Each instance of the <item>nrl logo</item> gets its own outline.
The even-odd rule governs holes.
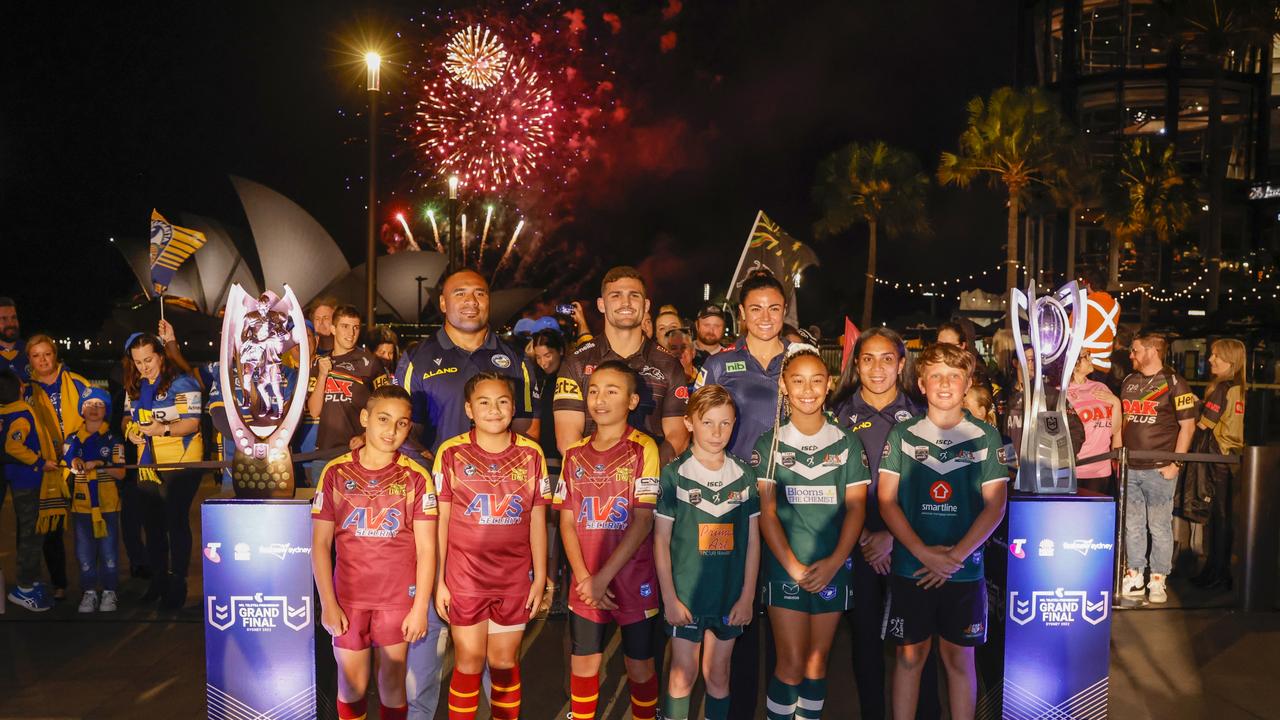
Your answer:
[[[1099,600],[1089,601],[1089,592],[1081,590],[1066,591],[1062,588],[1050,591],[1033,591],[1030,599],[1021,599],[1019,591],[1010,591],[1008,604],[1010,620],[1020,625],[1026,625],[1032,622],[1039,614],[1042,624],[1048,627],[1066,627],[1072,625],[1079,618],[1092,625],[1098,625],[1108,618],[1110,605],[1110,592],[1105,590],[1099,592]]]
[[[206,605],[208,622],[216,630],[225,631],[236,625],[249,632],[262,632],[276,629],[279,623],[295,631],[302,631],[311,625],[311,597],[305,596],[298,598],[298,604],[292,604],[287,596],[266,596],[260,592],[253,595],[229,596],[227,603],[219,603],[216,596],[208,596]]]

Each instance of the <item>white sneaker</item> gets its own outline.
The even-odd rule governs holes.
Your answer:
[[[1127,569],[1122,580],[1121,591],[1122,596],[1135,597],[1142,597],[1144,593],[1144,581],[1142,572],[1137,570]]]
[[[78,613],[92,613],[98,610],[99,604],[99,598],[96,591],[90,590],[84,593],[78,608]]]
[[[117,594],[115,591],[105,590],[102,594],[100,603],[98,609],[101,612],[113,612],[117,610],[118,604]]]
[[[1148,584],[1148,598],[1151,603],[1163,603],[1167,602],[1168,598],[1166,590],[1166,580],[1164,575],[1157,574],[1153,573]]]

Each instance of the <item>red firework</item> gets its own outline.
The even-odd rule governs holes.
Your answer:
[[[558,107],[554,100],[549,82],[522,56],[512,61],[491,86],[480,89],[469,87],[447,72],[423,87],[424,96],[418,101],[416,142],[423,154],[433,160],[438,176],[457,175],[461,188],[493,192],[524,184],[528,178],[554,158]]]

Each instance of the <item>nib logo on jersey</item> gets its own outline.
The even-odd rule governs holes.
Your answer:
[[[921,504],[921,514],[936,515],[955,515],[958,511],[958,505],[948,502],[952,498],[954,492],[950,484],[945,480],[937,480],[929,487],[929,497],[932,502],[925,502]]]
[[[628,503],[626,497],[600,498],[593,496],[583,497],[582,507],[577,521],[586,530],[625,530],[628,525],[629,517]]]
[[[475,516],[479,525],[514,525],[520,522],[524,510],[522,498],[517,494],[508,494],[499,501],[494,493],[477,493],[468,505],[465,511],[466,516]]]
[[[225,631],[234,626],[249,632],[269,632],[283,626],[295,631],[301,631],[309,627],[311,620],[311,596],[300,596],[294,604],[287,596],[258,594],[230,596],[226,602],[220,602],[216,596],[211,595],[207,597],[208,624],[218,631]]]
[[[1046,627],[1068,627],[1081,619],[1092,625],[1097,625],[1108,618],[1110,604],[1108,591],[1099,591],[1097,601],[1090,601],[1088,592],[1081,590],[1066,590],[1059,588],[1049,591],[1033,591],[1030,599],[1021,599],[1019,591],[1010,591],[1008,604],[1010,620],[1020,625],[1027,625],[1039,616],[1042,625]]]

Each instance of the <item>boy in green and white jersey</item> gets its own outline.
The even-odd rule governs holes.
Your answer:
[[[916,360],[919,383],[929,405],[925,415],[899,423],[889,433],[881,460],[878,496],[882,515],[894,538],[889,596],[885,611],[884,635],[897,644],[897,666],[891,686],[894,720],[904,720],[915,716],[921,670],[937,634],[939,651],[948,676],[951,718],[974,718],[977,691],[973,648],[986,642],[987,612],[982,546],[1004,516],[1008,479],[999,432],[965,412],[962,399],[971,383],[974,356],[954,345],[936,344],[925,349]]]
[[[861,441],[824,413],[830,374],[815,347],[793,343],[782,364],[780,396],[788,415],[758,440],[750,461],[760,472],[761,533],[766,545],[762,592],[777,649],[777,662],[767,688],[767,719],[820,718],[825,701],[827,661],[837,625],[852,602],[852,554],[863,527],[870,476]]]
[[[697,390],[688,401],[685,422],[692,435],[691,447],[662,469],[656,516],[654,553],[669,635],[674,638],[662,716],[668,720],[684,720],[689,716],[690,693],[697,678],[700,649],[706,644],[706,657],[702,664],[707,693],[705,711],[707,720],[727,720],[729,705],[729,665],[735,640],[750,621],[759,565],[758,498],[755,472],[743,462],[725,453],[737,416],[732,398],[722,386],[710,385]]]

